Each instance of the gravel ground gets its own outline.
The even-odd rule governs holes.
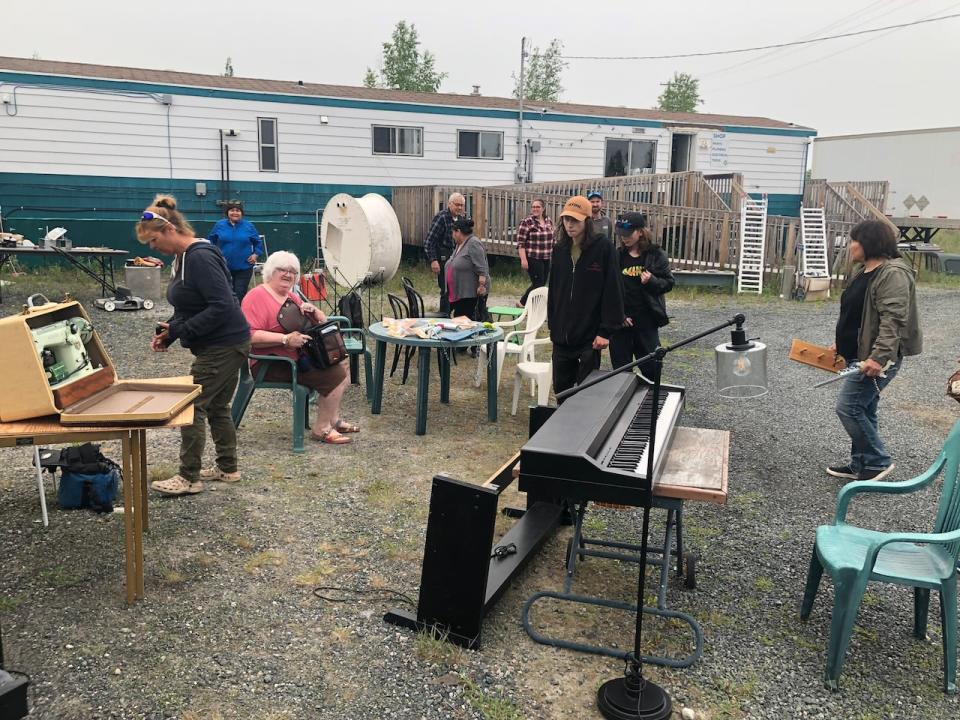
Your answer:
[[[258,392],[241,429],[243,482],[184,499],[151,498],[151,530],[146,538],[146,599],[130,608],[123,601],[122,517],[52,509],[50,528],[42,528],[27,450],[0,449],[0,613],[7,664],[31,674],[31,717],[64,720],[123,718],[222,720],[237,718],[595,718],[595,688],[622,670],[617,661],[547,648],[529,641],[518,622],[524,599],[537,590],[560,587],[568,528],[558,532],[486,619],[483,650],[469,653],[381,622],[390,589],[416,597],[431,476],[440,471],[481,483],[524,439],[527,415],[509,416],[509,370],[500,391],[501,422],[486,423],[483,391],[472,388],[473,364],[460,360],[449,407],[439,405],[434,385],[426,438],[413,435],[414,386],[388,379],[382,416],[371,417],[359,389],[348,391],[344,415],[364,425],[353,446],[312,446],[300,457],[289,452],[289,402],[283,393]],[[687,671],[647,670],[698,718],[956,718],[960,701],[942,695],[939,605],[932,597],[928,641],[911,640],[912,596],[908,589],[871,584],[859,617],[838,694],[821,686],[833,589],[826,579],[810,621],[801,624],[797,614],[815,526],[831,519],[839,482],[823,474],[823,466],[845,458],[848,442],[831,408],[837,388],[809,389],[823,374],[785,360],[792,337],[828,343],[838,309],[836,302],[801,304],[711,295],[669,302],[674,319],[664,339],[675,340],[727,319],[739,308],[748,315],[748,330],[769,345],[770,394],[740,405],[715,397],[712,352],[721,334],[668,356],[665,378],[688,388],[683,424],[731,429],[730,499],[726,506],[687,505],[687,542],[701,555],[695,592],[671,583],[668,603],[697,617],[707,632],[703,660]],[[893,479],[913,477],[933,459],[958,411],[942,390],[956,358],[960,291],[924,289],[920,294],[927,350],[906,363],[880,403],[883,434],[898,465]],[[166,316],[162,306],[149,313],[90,313],[122,378],[183,374],[190,363],[185,351],[153,356],[147,346],[154,322]],[[534,625],[587,641],[632,645],[631,619],[619,613],[543,605],[533,614]],[[855,502],[852,518],[879,528],[928,528],[938,497],[933,489],[893,503]],[[627,600],[635,590],[635,570],[615,562],[590,559],[577,574],[577,590]],[[159,478],[176,470],[177,433],[159,430],[147,433],[151,474]],[[637,512],[598,509],[589,515],[590,529],[628,540],[636,537]],[[688,652],[682,628],[649,622],[644,652]],[[357,600],[330,603],[313,595],[320,584],[365,590]],[[27,288],[5,288],[4,314],[17,311]]]

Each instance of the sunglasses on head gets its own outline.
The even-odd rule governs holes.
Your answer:
[[[158,214],[154,213],[150,211],[144,211],[141,217],[141,221],[155,220],[159,220],[163,222],[168,224],[172,224],[169,220],[162,216]]]

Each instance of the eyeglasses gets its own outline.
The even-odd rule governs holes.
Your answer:
[[[282,275],[288,275],[295,276],[299,273],[297,270],[286,268],[277,268],[277,272]]]
[[[169,220],[158,214],[148,211],[144,211],[141,217],[141,221],[155,220],[159,220],[165,223],[173,225]]]

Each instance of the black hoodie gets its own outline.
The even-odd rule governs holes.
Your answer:
[[[548,302],[548,319],[551,340],[554,344],[572,347],[582,347],[592,343],[597,336],[607,337],[624,323],[624,313],[616,249],[603,233],[597,233],[585,239],[580,256],[574,268],[570,251],[570,240],[560,241],[554,246],[550,268]]]
[[[183,347],[196,351],[207,346],[229,346],[239,344],[250,338],[250,329],[232,290],[231,277],[219,248],[204,240],[191,244],[181,256],[175,259],[172,278],[167,289],[167,299],[174,309],[174,314],[170,321],[169,335],[172,341],[179,339]]]

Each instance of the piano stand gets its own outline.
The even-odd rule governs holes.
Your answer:
[[[546,636],[534,630],[529,619],[529,611],[537,601],[544,598],[625,610],[636,615],[637,605],[625,602],[581,595],[571,592],[577,560],[589,556],[621,560],[640,564],[641,546],[635,544],[587,539],[582,536],[583,523],[587,502],[576,504],[574,516],[574,535],[568,546],[567,568],[563,592],[541,591],[531,596],[525,603],[522,614],[523,627],[531,638],[538,643],[593,654],[629,660],[633,655],[632,651],[587,644]],[[702,628],[691,615],[666,608],[666,594],[671,553],[678,556],[678,575],[682,556],[681,534],[682,500],[655,496],[653,506],[667,509],[668,516],[663,548],[647,548],[647,552],[661,555],[661,573],[657,607],[644,607],[642,612],[655,616],[683,621],[691,628],[695,649],[682,659],[642,655],[639,662],[680,669],[692,666],[702,655],[704,638]],[[590,549],[586,545],[632,551],[638,554]],[[675,525],[677,529],[676,551],[673,548],[673,529]]]
[[[419,596],[416,615],[395,608],[384,615],[384,621],[420,631],[433,632],[438,637],[470,649],[479,649],[483,618],[514,578],[560,524],[565,512],[563,503],[528,495],[528,509],[497,544],[493,543],[499,495],[513,480],[513,469],[519,458],[519,452],[509,460],[483,485],[467,483],[445,475],[433,477]]]

